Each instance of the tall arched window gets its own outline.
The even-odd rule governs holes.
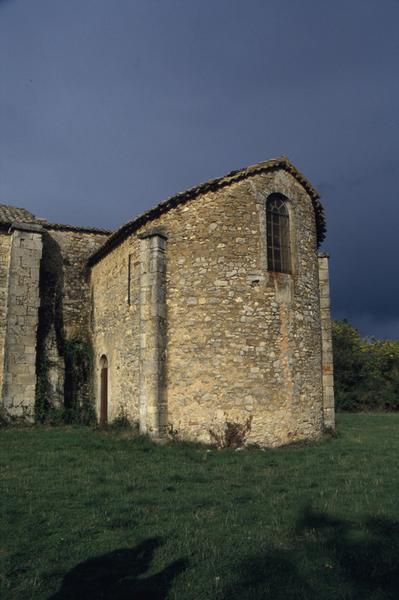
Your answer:
[[[268,266],[268,270],[278,272],[291,273],[290,238],[289,215],[285,199],[281,194],[273,194],[267,198],[266,206],[267,260]]]

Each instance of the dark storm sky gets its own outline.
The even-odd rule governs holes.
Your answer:
[[[170,195],[204,180],[285,153],[319,190],[327,213],[328,234],[323,249],[330,251],[333,313],[336,318],[346,317],[366,334],[399,339],[398,216],[399,186],[399,0],[100,0],[0,0],[0,202],[24,206],[35,214],[57,222],[115,227]]]

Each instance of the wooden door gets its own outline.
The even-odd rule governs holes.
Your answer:
[[[101,383],[100,406],[100,425],[106,425],[108,418],[108,367],[106,366],[101,368]]]

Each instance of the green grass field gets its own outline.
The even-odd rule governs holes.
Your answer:
[[[74,428],[4,429],[0,431],[1,499],[0,543],[1,599],[136,599],[140,598],[207,599],[379,599],[399,599],[399,414],[358,414],[338,416],[338,437],[310,446],[266,450],[221,451],[184,443],[160,447],[126,433]]]

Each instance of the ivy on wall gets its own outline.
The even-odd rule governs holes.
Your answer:
[[[43,251],[39,281],[41,302],[37,335],[35,417],[37,422],[48,422],[53,423],[62,422],[87,424],[95,421],[94,397],[92,387],[93,361],[91,345],[85,332],[71,339],[66,339],[63,320],[63,293],[64,287],[63,260],[59,246],[51,236],[46,233],[43,236]],[[57,373],[63,383],[56,392],[51,382],[51,374]],[[54,349],[50,354],[49,348]]]
[[[65,421],[83,424],[89,424],[95,422],[96,418],[94,406],[94,402],[92,385],[93,365],[93,355],[90,343],[82,339],[75,339],[71,340],[66,340],[64,346],[65,372]]]

